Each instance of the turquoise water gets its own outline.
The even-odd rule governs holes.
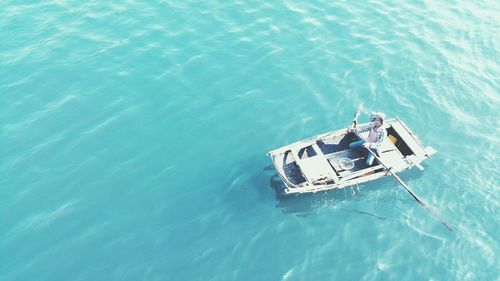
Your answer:
[[[500,280],[500,218],[499,91],[500,10],[497,1],[415,1],[403,4],[399,1],[53,1],[2,1],[0,12],[1,171],[0,280],[414,280]],[[387,178],[348,189],[286,199],[275,196],[275,173],[265,152],[291,142],[348,125],[358,104],[403,119],[424,141],[438,151],[421,172],[412,170],[400,175],[404,181],[455,229],[451,233],[411,198],[393,179]]]

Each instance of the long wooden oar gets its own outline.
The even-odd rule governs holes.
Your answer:
[[[370,149],[365,147],[368,151],[370,153],[374,156],[387,172],[391,174],[406,191],[421,205],[426,209],[428,210],[430,214],[442,224],[450,231],[454,231],[453,230],[450,225],[440,218],[424,201],[420,198],[401,180],[399,176],[394,173],[391,169],[387,167],[375,153]],[[355,119],[353,122],[353,126],[357,125],[357,118],[359,115],[359,110],[360,112],[359,108],[355,115]],[[355,131],[354,131],[357,136],[361,139],[364,139]]]

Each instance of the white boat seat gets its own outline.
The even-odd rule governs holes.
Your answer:
[[[392,167],[396,171],[403,169],[407,166],[406,160],[405,162],[404,157],[394,144],[389,138],[386,138],[379,147],[378,152],[379,156],[382,161],[387,167]]]
[[[313,144],[312,146],[317,155],[301,159],[296,151],[293,150],[291,151],[305,178],[312,183],[325,180],[332,180],[336,181],[338,178],[335,172],[327,159],[316,144]]]

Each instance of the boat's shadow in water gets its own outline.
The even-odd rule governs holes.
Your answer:
[[[288,195],[284,194],[284,190],[285,186],[278,174],[276,173],[269,177],[269,187],[275,190],[276,194],[276,207],[286,214],[294,214],[298,216],[307,216],[313,214],[317,210],[323,208],[333,208],[339,203],[347,201],[371,200],[371,194],[378,191],[387,190],[387,193],[394,193],[394,187],[398,192],[401,190],[398,183],[390,176],[370,182],[352,186],[341,189],[324,191],[316,193],[311,193],[292,195]],[[421,177],[422,173],[414,169],[399,175],[404,181],[411,182]],[[370,215],[379,219],[387,219],[377,215],[354,209],[346,211],[351,211],[366,215]],[[413,201],[412,197],[404,195],[403,198],[395,199],[401,201]],[[266,167],[263,171],[271,171],[273,168]]]

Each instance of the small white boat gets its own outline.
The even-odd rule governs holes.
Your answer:
[[[390,169],[390,172],[395,173],[415,167],[424,170],[421,162],[427,159],[436,152],[431,146],[425,147],[418,137],[399,119],[399,118],[386,120],[384,123],[388,136],[381,144],[378,149],[378,159],[370,166],[366,165],[367,149],[350,149],[348,144],[360,138],[354,133],[347,133],[346,129],[329,132],[273,150],[268,153],[285,185],[284,194],[314,193],[320,191],[342,188],[380,178],[391,174],[386,168]],[[361,138],[367,138],[368,131],[360,134]],[[370,123],[358,124],[358,128],[366,127]]]

